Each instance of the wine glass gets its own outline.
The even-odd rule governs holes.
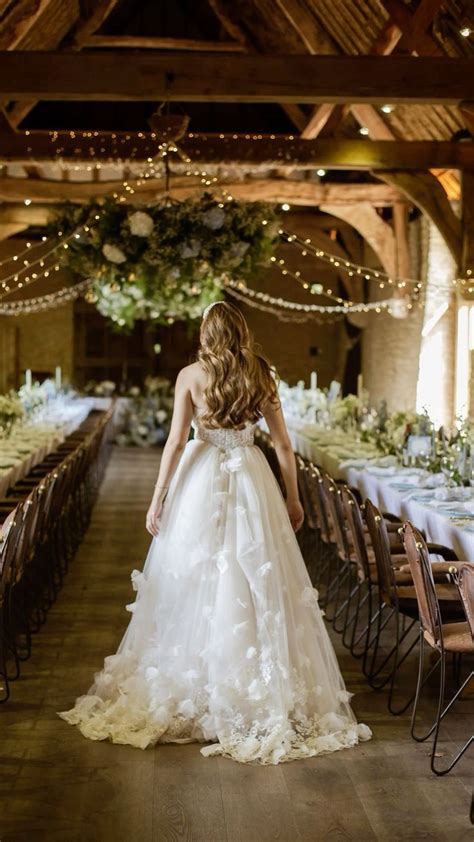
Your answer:
[[[454,471],[454,461],[452,455],[446,453],[441,459],[440,464],[441,470],[446,480],[446,484],[448,487],[452,485],[452,479]]]

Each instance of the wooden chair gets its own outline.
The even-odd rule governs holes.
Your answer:
[[[416,693],[412,715],[411,728],[412,737],[418,742],[423,742],[433,735],[431,754],[431,769],[438,776],[444,775],[451,771],[474,741],[474,735],[470,735],[462,747],[445,768],[440,768],[436,762],[441,722],[461,696],[473,677],[474,671],[471,671],[462,684],[456,690],[449,702],[445,705],[446,679],[446,656],[474,655],[474,564],[461,563],[448,565],[448,569],[455,578],[461,601],[465,609],[464,620],[453,623],[444,623],[437,589],[426,543],[422,535],[411,523],[407,522],[404,527],[403,538],[414,582],[419,612],[419,666]],[[421,692],[428,678],[439,665],[440,675],[437,711],[435,721],[424,734],[417,733],[417,718]],[[438,658],[425,677],[424,666],[425,644],[438,654]]]
[[[389,684],[388,706],[391,713],[398,715],[406,711],[414,701],[415,695],[408,699],[402,707],[397,709],[394,704],[395,683],[400,668],[418,642],[418,634],[411,635],[419,626],[417,596],[411,576],[411,569],[406,566],[407,559],[399,556],[394,559],[390,547],[390,541],[385,520],[371,501],[367,500],[365,504],[365,514],[376,564],[380,611],[377,618],[376,643],[373,648],[371,660],[367,670],[368,681],[374,689],[380,689]],[[456,590],[452,584],[441,581],[437,586],[438,597],[442,600],[445,613],[458,618],[460,610],[459,598]],[[392,636],[393,644],[381,661],[377,662],[382,631],[391,619],[393,622]],[[452,550],[436,545],[430,545],[437,554],[444,553],[448,561],[454,561],[456,557]],[[410,572],[408,583],[405,577]]]

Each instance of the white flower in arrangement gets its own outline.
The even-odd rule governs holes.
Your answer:
[[[133,299],[137,301],[143,297],[143,292],[137,285],[133,284],[128,286],[127,285],[126,291],[129,296]]]
[[[323,285],[319,283],[315,283],[311,285],[311,293],[320,295],[323,291]]]
[[[181,256],[185,258],[190,257],[197,257],[201,249],[201,243],[197,240],[191,239],[186,242],[181,244],[179,248],[179,252]]]
[[[106,259],[115,264],[120,264],[126,261],[126,257],[122,250],[118,247],[114,245],[106,243],[102,248],[102,252]]]
[[[116,388],[115,382],[107,380],[104,380],[97,384],[94,389],[94,393],[97,395],[111,396],[114,392]]]
[[[128,217],[129,226],[132,235],[143,237],[149,237],[153,230],[154,226],[153,218],[148,214],[142,211],[136,211]]]
[[[159,424],[163,424],[167,419],[168,418],[168,414],[165,410],[161,409],[156,412],[155,417],[157,421]]]
[[[129,390],[129,395],[134,397],[139,396],[140,392],[140,390],[138,386],[131,386]]]
[[[204,225],[212,230],[216,230],[220,229],[223,225],[225,220],[225,214],[224,210],[218,207],[214,207],[202,214],[202,218]]]

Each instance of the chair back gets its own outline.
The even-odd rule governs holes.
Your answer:
[[[331,543],[330,531],[325,508],[322,497],[322,489],[323,479],[320,471],[318,467],[312,463],[309,463],[307,476],[309,493],[313,504],[313,508],[321,539],[327,544]]]
[[[461,568],[454,573],[454,578],[459,591],[460,597],[462,602],[473,641],[474,641],[474,563],[465,563]]]
[[[398,609],[398,599],[395,576],[391,557],[390,542],[386,525],[384,520],[378,508],[367,498],[364,506],[366,521],[370,536],[375,558],[377,570],[378,585],[381,597],[385,604]]]
[[[403,541],[416,593],[420,622],[423,631],[428,633],[436,644],[440,639],[442,622],[440,608],[427,546],[423,536],[410,522],[406,522],[403,527]]]
[[[3,540],[0,544],[0,604],[2,603],[3,593],[6,587],[11,583],[12,573],[12,569],[15,559],[18,545],[21,538],[23,528],[24,502],[20,502],[16,507],[8,516],[2,527]]]
[[[297,473],[298,487],[305,514],[305,520],[310,529],[316,530],[318,527],[309,485],[309,467],[299,454],[295,454]]]
[[[351,556],[348,541],[344,513],[338,487],[332,478],[327,473],[323,477],[322,489],[327,511],[333,528],[335,541],[338,555],[343,561],[349,560]]]
[[[345,485],[341,491],[341,498],[345,516],[346,523],[353,548],[354,556],[357,568],[357,574],[360,582],[371,582],[370,566],[368,558],[366,541],[362,516],[359,504],[353,492]]]

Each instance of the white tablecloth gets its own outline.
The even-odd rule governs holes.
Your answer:
[[[424,530],[428,541],[440,543],[453,549],[461,559],[474,561],[474,519],[462,525],[453,522],[447,512],[434,507],[434,502],[424,502],[412,499],[413,491],[395,489],[391,484],[395,479],[400,480],[400,475],[389,477],[376,476],[365,468],[356,468],[343,465],[345,460],[370,458],[376,454],[370,447],[336,431],[315,430],[314,434],[319,440],[313,440],[308,432],[308,425],[303,432],[303,426],[289,419],[288,424],[290,438],[295,451],[318,465],[336,479],[345,479],[349,485],[358,489],[363,498],[370,498],[375,505],[384,510],[411,521],[417,527]],[[451,508],[454,510],[460,507],[453,501]],[[474,489],[471,489],[471,500],[474,500]]]
[[[110,398],[105,399],[107,406],[98,405],[98,399],[93,397],[83,397],[66,400],[51,401],[35,418],[33,422],[14,428],[10,436],[0,440],[0,497],[4,497],[8,489],[25,476],[51,452],[69,435],[80,426],[93,408],[107,408],[110,404]]]

